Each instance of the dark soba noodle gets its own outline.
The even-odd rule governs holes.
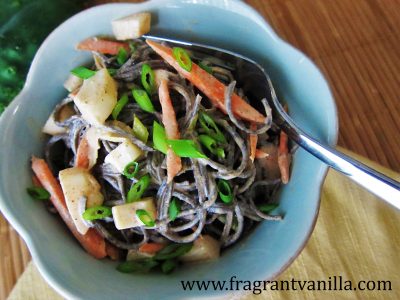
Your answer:
[[[280,220],[281,216],[266,214],[259,210],[259,203],[265,204],[277,201],[275,197],[281,183],[280,178],[266,178],[262,175],[269,172],[255,159],[254,163],[249,157],[248,134],[258,134],[261,146],[267,143],[276,147],[279,143],[279,131],[271,127],[273,123],[271,111],[266,100],[261,100],[265,110],[266,121],[255,130],[251,130],[233,114],[231,106],[231,96],[233,92],[243,94],[236,86],[233,72],[220,66],[216,67],[210,64],[216,76],[228,86],[225,95],[226,115],[212,105],[210,101],[163,60],[141,39],[134,40],[136,50],[121,67],[116,62],[115,57],[94,53],[97,66],[118,69],[114,76],[119,86],[119,94],[127,93],[134,87],[138,86],[143,64],[149,64],[153,70],[164,70],[168,73],[169,87],[182,139],[192,139],[199,145],[198,136],[204,132],[197,122],[200,112],[206,112],[216,123],[228,142],[223,146],[226,154],[225,158],[182,158],[182,169],[171,183],[167,183],[166,156],[153,148],[119,126],[113,121],[107,121],[98,129],[102,132],[109,133],[128,139],[145,153],[138,162],[140,171],[137,177],[147,174],[151,175],[151,183],[143,196],[154,196],[157,207],[157,219],[154,228],[139,227],[121,230],[116,229],[112,218],[87,222],[90,226],[95,228],[106,240],[123,250],[136,249],[148,242],[162,243],[166,242],[185,243],[193,242],[202,234],[208,234],[220,241],[222,248],[232,245],[252,227],[254,223],[263,220]],[[54,114],[57,125],[67,129],[66,133],[50,137],[45,148],[45,159],[53,172],[57,177],[58,171],[73,166],[80,140],[90,126],[83,118],[71,98],[67,97],[55,107]],[[112,166],[104,162],[105,156],[119,144],[102,139],[96,164],[92,169],[92,173],[101,185],[105,201],[103,205],[112,206],[126,203],[126,193],[137,182],[136,178],[129,179],[115,170]],[[154,94],[151,99],[157,111],[153,113],[144,112],[133,100],[123,107],[117,120],[126,124],[132,124],[134,114],[138,115],[144,125],[151,130],[154,120],[162,124],[158,95]],[[227,180],[232,188],[234,200],[228,204],[219,201],[217,183],[219,179]],[[176,219],[172,222],[168,214],[170,203],[174,197],[181,203],[181,209]],[[58,120],[59,111],[68,105],[74,108],[75,114],[62,122]]]

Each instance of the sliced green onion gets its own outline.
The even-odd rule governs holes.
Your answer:
[[[268,213],[269,213],[279,206],[279,204],[275,203],[271,203],[267,204],[262,204],[257,207],[260,211],[267,214]]]
[[[131,187],[132,188],[128,191],[127,198],[127,203],[131,203],[139,200],[142,196],[148,187],[151,181],[151,177],[147,174],[143,176]]]
[[[230,185],[226,180],[220,179],[218,182],[218,186],[217,184],[219,196],[220,198],[223,202],[228,204],[232,202],[233,198],[233,196],[232,189]]]
[[[192,62],[190,57],[187,52],[187,51],[182,48],[178,47],[174,47],[173,50],[173,55],[174,57],[182,68],[187,71],[190,72],[192,68]]]
[[[149,259],[145,259],[140,261],[126,261],[122,263],[117,266],[117,270],[123,273],[145,273],[149,272],[152,268],[156,267],[160,263],[150,258]]]
[[[219,147],[219,148],[216,149],[216,153],[215,153],[217,157],[224,158],[225,158],[225,153],[224,149]]]
[[[203,62],[200,62],[199,65],[200,69],[201,68],[210,74],[211,74],[213,73],[212,68],[207,65]]]
[[[164,127],[161,126],[158,122],[154,121],[153,126],[153,144],[155,149],[165,154],[166,154],[168,149],[168,145],[167,141],[166,134]]]
[[[185,140],[182,139],[178,140],[167,140],[168,144],[175,153],[177,155],[180,157],[197,158],[207,158],[207,156],[201,152],[201,151],[197,146],[193,140]]]
[[[133,161],[131,162],[125,166],[123,173],[127,178],[131,179],[135,177],[139,170],[139,164],[137,162]]]
[[[116,58],[119,65],[123,65],[126,61],[128,57],[128,53],[126,49],[121,47],[119,50],[117,55]]]
[[[177,262],[174,260],[171,259],[164,261],[161,266],[161,269],[163,273],[168,274],[172,272],[177,266]]]
[[[149,95],[152,95],[156,90],[155,76],[154,72],[150,66],[149,64],[143,64],[141,72],[141,81],[143,86]]]
[[[103,219],[112,215],[112,211],[110,207],[104,206],[95,206],[84,210],[86,211],[82,214],[83,218],[84,219],[90,221],[99,219]]]
[[[199,139],[200,143],[206,147],[212,154],[216,155],[221,158],[225,158],[225,152],[223,148],[218,147],[216,140],[211,137],[207,135],[199,135]]]
[[[113,76],[117,73],[118,69],[112,68],[108,68],[107,70],[110,76]]]
[[[167,260],[176,258],[185,254],[191,250],[193,246],[193,243],[189,243],[181,244],[174,243],[167,246],[158,252],[156,254],[153,258],[156,260]]]
[[[216,140],[221,143],[225,143],[227,142],[225,137],[218,127],[215,122],[210,116],[205,113],[201,113],[199,118],[199,122],[201,126],[209,136],[210,136]]]
[[[138,217],[142,223],[148,227],[152,227],[155,226],[155,222],[148,212],[147,211],[143,209],[140,209],[136,211],[137,218]]]
[[[187,127],[188,132],[193,132],[197,124],[198,120],[198,115],[196,115],[195,117],[194,115],[194,119],[193,117],[191,121],[188,125],[188,129]]]
[[[173,221],[176,219],[181,210],[181,206],[179,201],[174,197],[171,202],[169,206],[169,207],[168,211],[170,220]]]
[[[136,115],[134,115],[133,122],[133,134],[142,141],[142,142],[147,143],[149,133],[146,127],[145,126]]]
[[[132,92],[132,94],[135,100],[142,109],[147,112],[151,112],[150,113],[155,111],[154,107],[148,95],[145,90],[139,89],[133,89]]]
[[[96,73],[96,71],[91,70],[85,67],[80,66],[80,67],[75,68],[69,72],[72,72],[70,73],[82,79],[87,79],[95,75]]]
[[[37,200],[49,200],[51,195],[50,194],[47,190],[41,187],[38,187],[34,186],[26,189],[28,194],[34,199]]]
[[[128,102],[128,97],[125,93],[117,102],[117,103],[114,108],[112,112],[112,116],[114,120],[116,120],[119,114],[124,107]]]

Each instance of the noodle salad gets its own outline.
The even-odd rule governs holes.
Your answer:
[[[121,261],[117,269],[122,272],[146,272],[156,268],[168,273],[181,263],[206,261],[219,257],[221,250],[234,244],[262,220],[279,221],[283,217],[271,212],[278,206],[275,195],[280,186],[288,182],[291,156],[286,135],[274,124],[270,107],[265,99],[249,99],[235,79],[235,70],[216,57],[197,58],[195,53],[180,47],[174,47],[142,38],[150,29],[150,13],[139,13],[112,22],[115,38],[94,37],[86,39],[77,45],[77,49],[92,52],[93,60],[88,66],[80,66],[72,70],[64,85],[69,94],[57,104],[43,128],[43,132],[49,136],[44,149],[44,159],[32,156],[33,186],[27,189],[32,198],[44,200],[49,211],[59,214],[77,240],[87,252],[98,259],[107,257]],[[258,111],[250,103],[261,102],[264,110]]]

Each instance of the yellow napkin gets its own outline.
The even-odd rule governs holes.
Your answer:
[[[375,286],[379,285],[376,281],[391,281],[391,291],[376,290],[354,291],[299,291],[265,291],[256,297],[251,294],[239,296],[245,299],[371,299],[400,299],[400,213],[359,187],[344,176],[330,169],[324,184],[320,212],[313,235],[300,255],[293,263],[277,280],[320,281],[325,280],[328,288],[329,276],[333,288],[334,275],[338,286],[341,275],[343,285],[346,280],[351,281],[354,287],[359,281],[368,281],[375,280]],[[63,299],[47,285],[38,272],[34,264],[30,263],[11,293],[9,299],[25,300],[29,299],[54,300]],[[365,163],[400,181],[400,175],[363,158]],[[369,283],[370,289],[374,283]],[[306,283],[306,287],[312,284]]]

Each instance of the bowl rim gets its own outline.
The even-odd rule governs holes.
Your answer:
[[[61,27],[67,26],[69,22],[74,19],[86,14],[104,10],[112,7],[121,6],[144,7],[142,8],[162,7],[163,4],[172,2],[170,0],[150,0],[150,1],[139,3],[111,3],[100,5],[86,9],[72,16],[63,22],[52,31],[43,42],[36,53],[28,72],[26,80],[23,88],[1,115],[0,120],[0,132],[4,132],[9,129],[8,122],[18,110],[19,106],[23,104],[26,97],[33,87],[32,84],[35,71],[42,58],[42,53],[53,36],[57,34]],[[321,71],[309,57],[278,36],[272,28],[262,16],[252,7],[241,0],[234,0],[229,3],[229,6],[224,8],[235,13],[239,13],[245,17],[249,18],[264,29],[265,33],[282,46],[291,48],[307,59],[319,74],[318,75],[326,84],[327,91],[330,96],[326,100],[330,107],[333,117],[332,122],[332,126],[326,136],[328,144],[332,146],[336,145],[338,137],[338,117],[337,108],[332,94],[325,77]],[[39,272],[53,288],[63,296],[68,298],[75,299],[78,295],[71,292],[63,286],[64,285],[48,273],[46,264],[42,256],[38,253],[33,236],[29,234],[27,229],[7,205],[7,202],[3,200],[3,191],[0,189],[0,209],[4,216],[16,230],[26,243],[33,260],[38,267]],[[319,179],[317,207],[314,214],[312,224],[305,236],[305,238],[297,250],[281,268],[265,280],[273,280],[283,272],[297,257],[305,247],[315,227],[320,208],[322,187],[328,170],[326,165],[322,167],[322,174]],[[197,3],[214,7],[215,5],[213,1],[201,0],[173,0],[180,3]]]

